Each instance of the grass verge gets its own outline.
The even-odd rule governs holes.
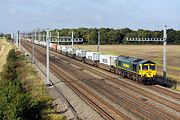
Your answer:
[[[36,71],[34,67],[26,60],[25,56],[20,53],[17,53],[17,66],[18,64],[17,70],[18,78],[22,80],[23,81],[21,81],[24,88],[25,89],[26,89],[32,98],[37,100],[38,101],[47,101],[48,103],[46,104],[51,105],[52,105],[52,100],[48,94],[47,93],[46,88],[43,82],[38,76]],[[52,107],[49,107],[43,111],[43,119],[48,120],[66,120],[66,117],[61,115],[55,111]]]

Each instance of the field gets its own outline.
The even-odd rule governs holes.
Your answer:
[[[13,48],[11,44],[9,43],[4,39],[1,39],[0,37],[0,73],[2,70],[2,68],[6,61],[6,57],[10,49],[11,50]]]
[[[162,75],[163,61],[163,46],[161,45],[101,45],[100,48],[100,52],[108,54],[117,55],[123,55],[135,57],[151,60],[157,63],[158,67],[158,74],[161,75]],[[167,48],[167,75],[169,79],[175,80],[180,82],[180,46],[176,45],[168,45]],[[95,45],[76,45],[75,47],[87,49],[92,51],[96,51],[97,46]]]

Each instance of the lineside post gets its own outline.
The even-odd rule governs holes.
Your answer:
[[[166,82],[166,50],[167,38],[167,34],[166,27],[167,27],[165,24],[164,28],[163,32],[164,30],[163,35],[163,80],[165,84]]]
[[[100,42],[100,32],[98,30],[98,41],[97,52],[99,52]]]
[[[59,44],[60,35],[59,32],[57,32],[58,38],[58,46]]]
[[[16,40],[16,45],[18,48],[19,36],[19,31],[18,29]]]
[[[47,29],[46,32],[47,36],[46,34],[46,46],[47,48],[46,55],[47,53],[46,58],[47,65],[46,72],[46,84],[47,86],[51,86],[49,75],[49,46],[50,38],[49,33],[49,29]]]
[[[19,34],[18,37],[19,42],[18,45],[20,48],[21,39],[21,35],[19,30],[18,33]]]
[[[72,30],[72,48],[74,45],[74,34]]]
[[[39,41],[41,41],[41,32],[39,30]]]
[[[45,43],[45,37],[46,37],[44,33],[43,35],[43,43]]]
[[[33,34],[34,34],[33,32],[31,37],[32,37],[32,64],[36,63],[33,61],[35,61],[34,58],[34,35]]]

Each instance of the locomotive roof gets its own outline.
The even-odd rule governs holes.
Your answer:
[[[148,63],[155,64],[155,63],[151,61],[138,58],[131,57],[127,56],[118,56],[117,59],[121,61],[133,63],[131,64],[143,64]]]

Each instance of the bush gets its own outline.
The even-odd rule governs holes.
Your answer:
[[[14,63],[16,60],[16,53],[14,49],[10,50],[7,56],[6,61],[9,62],[13,61]]]
[[[1,78],[4,79],[14,81],[17,79],[16,66],[17,68],[16,64],[15,60],[16,62],[16,54],[14,49],[13,49],[11,50],[10,50],[8,54],[6,59],[6,63],[3,68],[3,72],[1,74]]]
[[[23,65],[16,55],[16,54],[15,50],[10,50],[10,52],[9,52],[6,60],[6,64],[5,64],[2,72],[0,78],[0,120],[39,120],[44,118],[42,117],[46,116],[42,113],[48,108],[49,108],[50,103],[48,103],[49,99],[38,99],[33,96],[32,95],[31,91],[27,91],[21,82],[26,80],[22,80],[22,72],[29,72],[27,71],[18,72],[18,69],[22,67],[23,69]],[[16,66],[19,64],[21,64],[21,66]]]
[[[13,62],[9,61],[9,62],[5,64],[3,68],[3,72],[1,74],[1,78],[4,79],[14,81],[17,79],[16,66],[15,62]]]
[[[47,102],[45,101],[37,101],[32,99],[28,93],[26,93],[22,92],[21,88],[19,84],[14,84],[14,82],[10,81],[6,82],[2,82],[2,79],[1,82],[0,87],[1,85],[0,92],[0,119],[3,120],[38,120],[42,119],[42,112],[47,106]],[[4,79],[3,81],[5,81]]]

